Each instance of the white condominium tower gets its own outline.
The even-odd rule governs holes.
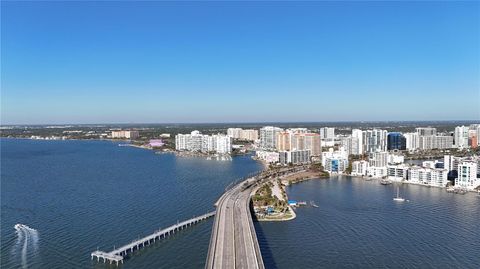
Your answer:
[[[369,130],[363,131],[362,141],[363,143],[363,150],[368,153],[376,152],[381,151],[386,151],[387,149],[387,130],[374,129],[373,130]]]
[[[454,143],[455,147],[460,148],[466,148],[468,147],[469,131],[470,128],[467,126],[458,126],[455,128],[454,137]]]
[[[274,150],[276,149],[277,139],[277,134],[282,131],[284,130],[282,128],[270,126],[267,126],[260,129],[260,147],[265,150]]]

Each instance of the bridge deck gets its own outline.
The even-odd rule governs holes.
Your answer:
[[[264,268],[263,260],[260,251],[250,211],[250,202],[251,192],[256,188],[252,185],[256,182],[256,178],[251,178],[235,186],[224,194],[217,202],[217,212],[212,230],[212,235],[206,265],[205,267],[209,269],[216,268]]]

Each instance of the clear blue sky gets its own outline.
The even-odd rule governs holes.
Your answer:
[[[463,119],[480,119],[480,2],[193,2],[1,2],[1,108],[3,124],[69,123],[259,122],[266,121],[444,120]]]

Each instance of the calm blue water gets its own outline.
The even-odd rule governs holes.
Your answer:
[[[148,234],[160,227],[165,227],[185,219],[213,210],[213,204],[223,192],[224,188],[232,181],[262,168],[260,164],[247,157],[236,157],[230,162],[213,161],[200,158],[178,158],[171,154],[156,155],[151,151],[128,147],[118,147],[116,143],[104,141],[42,141],[1,139],[1,268],[106,268],[105,264],[98,264],[90,261],[90,253],[98,248],[109,252],[116,245],[127,243],[139,236]],[[122,268],[203,268],[208,249],[212,220],[210,220],[145,249],[127,261]],[[16,223],[25,224],[37,230],[38,237],[31,233],[17,235],[14,229]]]
[[[412,185],[401,185],[400,192],[410,202],[396,203],[392,199],[395,195],[396,187],[392,185],[384,186],[375,181],[365,181],[359,178],[335,177],[327,180],[313,180],[289,186],[287,191],[290,199],[310,201],[314,200],[320,208],[306,207],[297,209],[297,218],[293,221],[277,223],[256,223],[262,253],[269,268],[469,268],[476,269],[480,268],[480,198],[475,194],[460,195],[450,194],[441,189]]]
[[[1,268],[108,268],[108,266],[90,261],[90,253],[98,247],[102,250],[111,250],[113,246],[127,243],[139,236],[213,209],[212,205],[231,181],[261,169],[260,164],[247,157],[235,157],[232,162],[211,161],[199,158],[178,158],[171,154],[157,155],[150,151],[127,147],[118,147],[116,143],[104,141],[40,141],[3,139],[1,146]],[[255,223],[266,268],[480,268],[480,199],[473,194],[463,195],[448,194],[444,190],[411,185],[401,185],[401,195],[411,201],[401,204],[392,202],[395,186],[381,186],[378,182],[346,177],[335,177],[328,180],[313,180],[290,186],[287,190],[291,199],[310,201],[314,200],[320,208],[306,207],[297,209],[297,219],[287,222]],[[203,268],[210,238],[212,219],[147,248],[129,259],[121,268]],[[33,232],[17,234],[13,228],[16,223],[23,223],[37,230],[38,236]]]

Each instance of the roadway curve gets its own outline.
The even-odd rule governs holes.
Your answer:
[[[217,209],[213,227],[207,259],[205,268],[211,269],[216,268],[264,268],[263,260],[261,254],[250,211],[250,204],[251,194],[255,187],[256,178],[250,178],[227,191],[217,202]]]

